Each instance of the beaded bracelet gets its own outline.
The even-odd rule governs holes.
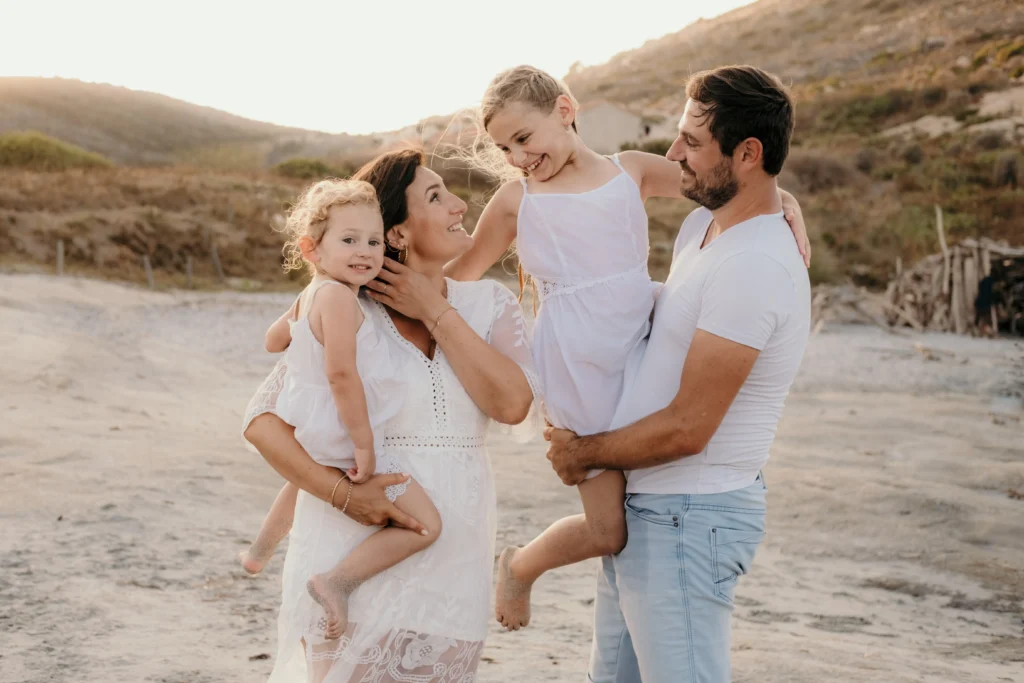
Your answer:
[[[352,493],[354,486],[354,484],[350,481],[349,489],[348,489],[345,502],[340,510],[343,515],[345,513],[350,502]]]

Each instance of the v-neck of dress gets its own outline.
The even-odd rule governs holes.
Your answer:
[[[442,352],[440,348],[435,345],[433,357],[429,357],[418,347],[403,335],[399,331],[385,305],[379,302],[375,302],[380,309],[388,327],[401,344],[406,345],[416,357],[420,358],[426,365],[431,366],[437,363]],[[453,293],[455,287],[453,287],[454,281],[446,277],[445,280],[447,287],[447,295],[446,300],[449,305],[455,307],[452,303]]]

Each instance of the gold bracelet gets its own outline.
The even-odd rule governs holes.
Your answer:
[[[345,502],[340,511],[343,515],[345,513],[349,504],[354,486],[354,483],[350,481],[350,483]]]
[[[428,330],[429,334],[433,335],[434,331],[438,326],[443,315],[450,311],[455,310],[455,308],[450,306],[450,307],[446,309],[437,317],[433,326]]]
[[[343,475],[336,483],[333,488],[330,497],[330,503],[332,507],[336,507],[334,503],[335,494],[337,489],[341,482],[345,480],[347,477]]]

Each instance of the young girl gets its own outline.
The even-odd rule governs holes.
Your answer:
[[[383,223],[374,187],[365,181],[324,180],[313,185],[301,198],[287,220],[286,270],[296,269],[304,261],[314,277],[291,309],[268,329],[266,344],[269,351],[287,350],[283,362],[287,369],[275,411],[282,420],[295,427],[295,437],[315,461],[344,470],[332,493],[332,504],[344,511],[352,483],[362,483],[377,471],[402,472],[395,459],[377,453],[379,427],[400,410],[402,386],[386,345],[363,312],[358,289],[377,276],[384,261]],[[422,535],[406,529],[389,527],[376,532],[358,546],[331,571],[311,577],[306,588],[327,614],[326,637],[338,639],[346,630],[348,597],[362,582],[431,545],[441,530],[440,516],[423,489],[415,481],[398,487],[389,487],[387,497],[430,529]],[[298,489],[286,483],[273,504],[256,541],[242,559],[244,568],[252,573],[260,571],[291,526]]]
[[[633,366],[642,356],[658,286],[647,273],[648,231],[644,200],[653,196],[680,197],[680,166],[660,156],[627,151],[609,158],[591,151],[577,135],[575,123],[577,104],[567,88],[552,76],[526,65],[499,74],[490,85],[481,104],[482,126],[494,146],[475,143],[471,161],[506,180],[485,208],[474,234],[474,247],[446,269],[454,279],[476,279],[507,252],[514,239],[521,266],[534,282],[540,303],[534,330],[533,349],[548,421],[583,436],[607,430]],[[624,508],[625,479],[621,472],[593,472],[579,488],[585,514],[560,520],[524,548],[506,547],[499,560],[496,619],[511,631],[527,625],[530,617],[529,593],[534,581],[545,571],[589,558],[618,553],[626,543]],[[803,224],[797,219],[795,230],[803,253]],[[792,197],[783,195],[788,216]]]

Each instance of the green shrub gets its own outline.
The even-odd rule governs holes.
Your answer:
[[[920,100],[925,106],[934,107],[941,103],[945,100],[947,94],[945,88],[941,86],[934,86],[923,89],[920,94]]]
[[[1013,188],[1017,188],[1021,178],[1020,171],[1020,161],[1017,155],[1011,151],[1000,156],[995,162],[994,177],[994,185],[997,187],[1009,186]]]
[[[8,167],[21,168],[34,171],[58,171],[76,168],[110,167],[112,163],[100,155],[85,150],[81,148],[35,132],[0,134],[0,167]]]
[[[785,169],[796,176],[800,184],[807,192],[811,194],[832,189],[860,184],[863,180],[852,166],[844,160],[816,152],[793,150],[786,162]]]
[[[920,145],[915,144],[907,147],[902,151],[901,157],[908,165],[915,165],[919,164],[923,161],[924,155],[923,151]]]
[[[998,131],[990,131],[980,134],[975,140],[975,145],[978,149],[987,150],[996,150],[1006,145],[1006,138],[1004,134]]]
[[[999,49],[995,56],[995,60],[997,64],[1001,64],[1018,55],[1024,54],[1024,38],[1008,43]]]
[[[291,178],[306,180],[329,178],[344,178],[351,175],[351,171],[346,169],[332,166],[319,159],[305,158],[295,158],[282,162],[274,167],[274,171],[280,175]]]
[[[863,173],[870,174],[877,162],[877,154],[875,150],[870,148],[862,148],[855,153],[854,158],[854,164],[857,169]]]

